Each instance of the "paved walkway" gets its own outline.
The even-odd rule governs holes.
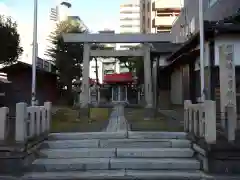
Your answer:
[[[104,130],[107,132],[114,132],[123,131],[127,131],[129,130],[129,126],[126,119],[125,120],[124,111],[124,104],[120,103],[119,103],[115,105],[114,106],[114,107],[109,119],[109,122],[107,128]]]

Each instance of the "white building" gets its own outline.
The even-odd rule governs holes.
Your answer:
[[[97,59],[97,65],[98,73],[99,83],[103,83],[103,79],[105,74],[119,73],[120,71],[120,65],[116,58],[106,58],[96,57]],[[89,76],[90,78],[95,80],[96,78],[96,63],[94,58],[90,61],[89,72]],[[105,30],[99,31],[100,34],[107,33],[109,33],[114,34],[115,32],[116,31],[112,30],[106,28]],[[112,49],[116,49],[116,44],[112,43],[108,43],[110,44],[104,44],[104,46]]]
[[[96,78],[96,64],[95,59],[92,59],[92,61],[90,61],[89,70],[89,76],[90,78],[95,80]],[[98,73],[99,83],[102,83],[103,81],[103,66],[102,68],[103,64],[101,58],[97,58],[97,67]]]
[[[144,33],[155,33],[166,32],[170,32],[172,27],[173,23],[179,15],[181,11],[181,9],[184,3],[183,0],[141,0],[141,4],[140,6],[141,12],[140,16],[141,26],[141,32]]]
[[[123,4],[120,5],[120,27],[120,33],[140,33],[140,0],[125,0]],[[119,49],[127,49],[130,47],[138,45],[136,44],[119,44]]]

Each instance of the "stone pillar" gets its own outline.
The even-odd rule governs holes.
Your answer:
[[[10,122],[6,122],[9,121],[8,116],[9,118],[8,113],[9,115],[9,109],[7,107],[3,107],[1,108],[0,109],[0,119],[1,117],[0,124],[0,141],[4,141],[6,137],[7,131],[7,129],[6,124]]]
[[[125,88],[125,101],[128,101],[128,89],[126,85]]]
[[[151,65],[150,52],[150,48],[148,44],[144,44],[144,77],[145,93],[145,97],[146,107],[148,108],[152,108],[153,104],[153,97],[152,92],[153,94],[152,87],[152,80],[151,75],[152,77],[151,69]]]
[[[82,98],[81,107],[88,107],[89,99],[89,69],[90,53],[90,44],[88,43],[84,43],[83,58],[83,79],[82,84],[83,82],[82,87],[82,96],[83,94]]]
[[[140,104],[141,98],[141,93],[140,88],[137,93],[138,93],[138,104]]]
[[[116,100],[114,98],[114,88],[113,87],[111,88],[112,92],[112,101]]]
[[[159,59],[157,58],[154,59],[155,62],[152,71],[153,69],[152,78],[152,84],[153,92],[152,94],[154,98],[153,99],[153,104],[154,108],[157,108],[157,104],[158,96],[157,91],[158,91],[157,76],[158,72],[157,74],[159,63],[158,64]]]
[[[118,86],[118,100],[116,101],[121,101],[121,88],[122,87]]]
[[[51,116],[52,112],[51,114],[52,110],[52,103],[50,102],[45,102],[44,105],[45,109],[46,107],[47,112],[47,116],[46,120],[47,118],[46,125],[46,131],[49,132],[51,127]]]
[[[100,88],[97,89],[98,97],[97,95],[98,99],[98,103],[100,103],[101,99],[101,97]]]
[[[15,132],[15,138],[16,142],[25,142],[27,133],[26,126],[27,107],[26,103],[17,103],[16,106],[16,115]]]
[[[220,73],[219,77],[220,81],[220,94],[221,116],[221,124],[223,128],[229,128],[227,129],[228,135],[228,140],[231,141],[235,140],[235,131],[237,128],[237,120],[236,99],[236,87],[234,57],[234,46],[232,45],[223,45],[219,47],[219,67]],[[225,115],[226,112],[226,117]]]

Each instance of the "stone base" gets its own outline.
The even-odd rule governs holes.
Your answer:
[[[149,120],[155,117],[155,109],[151,107],[145,107],[144,112],[144,118],[145,120]]]
[[[227,142],[226,140],[219,140],[215,143],[217,144],[207,145],[202,138],[198,140],[195,139],[195,141],[193,145],[193,149],[195,150],[196,157],[201,161],[203,170],[209,173],[216,174],[224,174],[229,175],[236,174],[240,174],[240,144]]]
[[[21,143],[16,143],[11,145],[5,146],[4,145],[0,146],[0,174],[4,174],[14,176],[19,176],[23,174],[37,157],[38,157],[38,150],[43,141],[47,138],[48,133],[46,133],[35,139],[31,139],[33,140],[27,144]]]
[[[17,176],[21,176],[28,168],[31,164],[36,158],[37,157],[37,153],[35,152],[30,153],[32,154],[22,153],[21,155],[6,157],[8,158],[0,158],[0,173],[3,174]]]
[[[90,107],[86,107],[84,108],[80,108],[79,113],[79,118],[82,117],[89,117],[90,115]]]

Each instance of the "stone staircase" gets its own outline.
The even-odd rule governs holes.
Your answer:
[[[186,134],[181,132],[141,132],[123,131],[121,132],[68,133],[58,133],[50,134],[49,139],[42,144],[40,149],[39,158],[34,161],[31,166],[22,178],[25,180],[78,180],[82,179],[101,180],[110,179],[114,180],[127,179],[140,179],[145,180],[149,179],[164,180],[186,180],[184,179],[194,180],[207,179],[206,175],[200,171],[200,162],[194,158],[194,153],[191,147],[190,141],[186,139]]]

